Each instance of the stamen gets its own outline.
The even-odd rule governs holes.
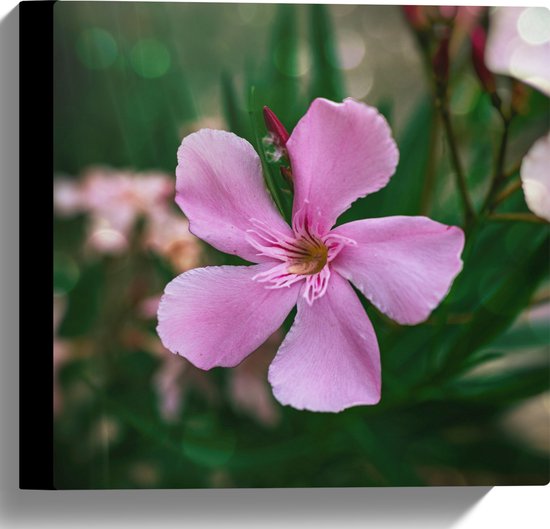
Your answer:
[[[330,233],[322,237],[318,235],[317,225],[311,225],[307,216],[303,211],[299,211],[294,218],[293,226],[294,236],[290,236],[272,228],[264,222],[257,219],[249,219],[253,227],[247,231],[247,240],[258,252],[258,256],[266,256],[281,262],[268,270],[256,275],[253,279],[259,282],[266,283],[266,287],[271,289],[289,287],[304,280],[303,294],[308,304],[312,304],[315,300],[323,296],[326,291],[331,273],[328,265],[345,246],[356,245],[355,241],[341,235]]]
[[[307,303],[311,306],[315,300],[323,296],[327,289],[329,280],[331,273],[329,267],[325,266],[318,274],[306,277],[306,280],[303,295]]]
[[[328,249],[328,253],[327,262],[331,262],[340,252],[345,246],[358,246],[355,240],[333,233],[329,233],[324,239],[324,243]]]

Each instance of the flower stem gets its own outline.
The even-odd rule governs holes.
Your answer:
[[[451,156],[451,160],[454,170],[456,184],[461,198],[464,212],[464,219],[465,229],[470,227],[475,218],[475,212],[469,194],[465,175],[461,161],[459,156],[457,143],[450,115],[446,93],[446,87],[440,87],[438,96],[436,100],[436,105],[441,116],[449,147]]]
[[[519,213],[509,213],[491,214],[487,215],[487,220],[492,221],[503,221],[524,222],[537,223],[548,224],[547,221],[533,214],[529,213],[517,212]]]
[[[492,203],[492,207],[494,208],[506,200],[521,188],[522,184],[521,180],[517,180],[512,182],[499,193],[494,199]]]
[[[424,183],[422,191],[420,206],[420,215],[427,215],[430,209],[435,185],[437,153],[437,149],[436,148],[440,130],[440,120],[437,112],[433,112],[430,127],[431,125],[429,144],[428,158],[425,175]]]
[[[429,40],[435,38],[432,27],[429,35],[417,31],[413,31],[418,43],[428,79],[433,91],[435,102],[435,107],[441,118],[451,153],[451,160],[454,170],[456,184],[462,201],[464,213],[464,226],[468,231],[474,223],[476,216],[469,194],[465,174],[460,159],[455,135],[450,116],[448,101],[448,89],[449,79],[448,70],[449,66],[448,59],[448,47],[450,35],[450,28],[448,28],[446,47],[442,49],[443,41],[439,41],[439,47],[437,53],[432,57]],[[432,170],[431,165],[435,165],[434,146],[437,136],[439,125],[436,118],[432,125],[432,136],[429,140],[434,142],[431,147],[429,163],[421,199],[421,212],[425,213],[428,209],[435,178],[435,166]],[[439,57],[444,60],[438,62],[435,60]]]
[[[481,214],[492,211],[496,205],[494,202],[495,196],[505,180],[504,168],[506,152],[509,136],[510,123],[511,119],[500,112],[503,123],[503,130],[495,166],[495,170],[489,190],[484,201],[480,212]]]

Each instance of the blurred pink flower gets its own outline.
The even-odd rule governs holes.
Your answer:
[[[160,293],[159,295],[150,296],[142,301],[139,306],[139,314],[142,318],[147,319],[154,319],[156,316],[161,297]]]
[[[231,401],[234,407],[252,416],[259,422],[265,426],[271,427],[276,425],[280,419],[280,412],[274,401],[267,382],[268,369],[284,336],[279,329],[252,354],[231,371],[229,388]]]
[[[162,363],[155,375],[154,380],[155,389],[160,401],[159,405],[161,414],[165,421],[174,423],[178,421],[185,405],[185,399],[190,390],[196,391],[211,403],[216,401],[218,395],[216,387],[205,372],[198,369],[185,359],[175,355],[166,354],[166,349],[158,350],[161,354]]]
[[[158,208],[149,217],[144,239],[145,246],[168,260],[176,271],[184,272],[200,265],[202,258],[202,245],[198,238],[191,234],[188,229],[189,223],[181,214],[177,214],[166,208]]]
[[[530,210],[536,215],[550,222],[550,133],[539,139],[531,148],[523,160],[520,171],[520,175],[524,194],[526,202]]]
[[[65,299],[60,297],[54,297],[53,302],[53,403],[54,415],[58,415],[61,411],[63,407],[63,396],[58,378],[60,370],[70,357],[70,343],[57,337],[57,330],[65,312]]]
[[[177,422],[185,405],[186,394],[193,389],[211,403],[218,399],[218,391],[214,383],[210,380],[209,375],[180,356],[167,354],[168,352],[157,338],[140,336],[139,343],[160,358],[162,362],[154,377],[154,386],[160,402],[159,406],[163,419],[168,422]],[[267,426],[274,426],[279,421],[279,412],[273,400],[266,381],[267,369],[282,339],[281,331],[277,331],[245,361],[232,371],[229,382],[229,394],[230,400],[236,409],[254,417],[257,421]],[[145,299],[140,305],[141,316],[147,320],[156,317],[161,295]]]
[[[487,68],[497,74],[509,75],[526,83],[550,96],[550,11],[544,7],[498,7],[491,10],[490,23],[485,57]]]
[[[72,216],[85,210],[82,201],[82,194],[79,182],[65,177],[59,177],[55,179],[54,194],[54,207],[57,213],[63,216]]]
[[[152,215],[160,209],[166,209],[172,194],[171,178],[162,173],[147,173],[135,174],[128,172],[99,168],[95,168],[88,171],[80,183],[63,179],[56,179],[54,187],[54,205],[58,214],[68,216],[84,211],[90,215],[90,221],[88,227],[88,245],[100,253],[120,253],[127,249],[132,229],[140,215]]]
[[[175,355],[167,354],[168,352],[157,337],[143,333],[138,333],[137,340],[141,346],[159,358],[161,363],[154,376],[153,382],[155,391],[159,400],[159,408],[161,415],[166,422],[173,423],[178,421],[184,408],[187,394],[191,391],[195,391],[210,403],[214,403],[218,398],[218,391],[215,385],[210,379],[209,374],[197,368],[185,359]],[[140,315],[145,319],[152,319],[156,317],[161,295],[150,297],[142,301],[139,307]]]
[[[160,304],[157,330],[165,346],[202,369],[236,366],[278,329],[296,303],[297,317],[269,369],[269,380],[278,401],[300,409],[337,412],[354,405],[378,403],[381,385],[379,350],[374,330],[348,279],[378,308],[400,323],[415,324],[425,320],[446,294],[462,266],[460,256],[465,239],[462,230],[421,217],[391,217],[356,221],[331,229],[338,217],[358,198],[377,191],[387,184],[397,165],[398,152],[385,119],[374,108],[350,99],[338,104],[322,99],[315,99],[286,142],[295,188],[292,229],[279,214],[265,188],[259,157],[249,143],[231,133],[204,129],[185,138],[178,151],[176,201],[189,218],[191,232],[220,250],[257,264],[250,266],[217,266],[195,269],[180,275],[168,284]]]

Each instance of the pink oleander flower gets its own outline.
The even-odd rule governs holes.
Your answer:
[[[521,181],[524,194],[527,205],[534,214],[550,222],[550,174],[549,170],[550,164],[550,134],[548,134],[536,141],[522,161],[520,172]]]
[[[278,401],[299,409],[336,412],[352,406],[378,403],[381,393],[381,374],[379,350],[374,330],[349,280],[379,309],[401,324],[416,324],[425,320],[446,294],[462,266],[463,231],[425,218],[400,216],[362,220],[334,227],[337,218],[357,199],[385,187],[396,168],[399,154],[386,121],[374,108],[348,98],[340,104],[316,98],[286,143],[295,189],[291,228],[279,214],[265,187],[259,157],[248,142],[228,132],[204,129],[185,138],[178,151],[176,202],[187,215],[192,233],[221,251],[239,256],[255,264],[248,266],[215,266],[195,269],[181,274],[167,285],[159,307],[157,330],[165,346],[202,369],[236,366],[279,328],[296,303],[297,317],[270,366],[268,378]]]
[[[550,96],[550,11],[544,7],[498,7],[491,12],[489,30],[485,55],[485,59],[488,69],[497,74],[509,75],[524,82]]]

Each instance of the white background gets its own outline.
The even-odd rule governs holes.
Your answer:
[[[550,527],[550,486],[539,487],[372,489],[333,489],[213,491],[118,491],[62,492],[18,491],[18,411],[17,406],[18,352],[18,177],[18,16],[15,1],[0,0],[0,328],[0,528],[73,527],[129,527],[133,529],[145,527],[223,527],[256,528],[285,527],[338,528],[343,527],[469,529],[537,529]],[[31,146],[24,146],[27,154]],[[532,2],[538,6],[546,3]],[[45,345],[50,337],[44,337]]]

